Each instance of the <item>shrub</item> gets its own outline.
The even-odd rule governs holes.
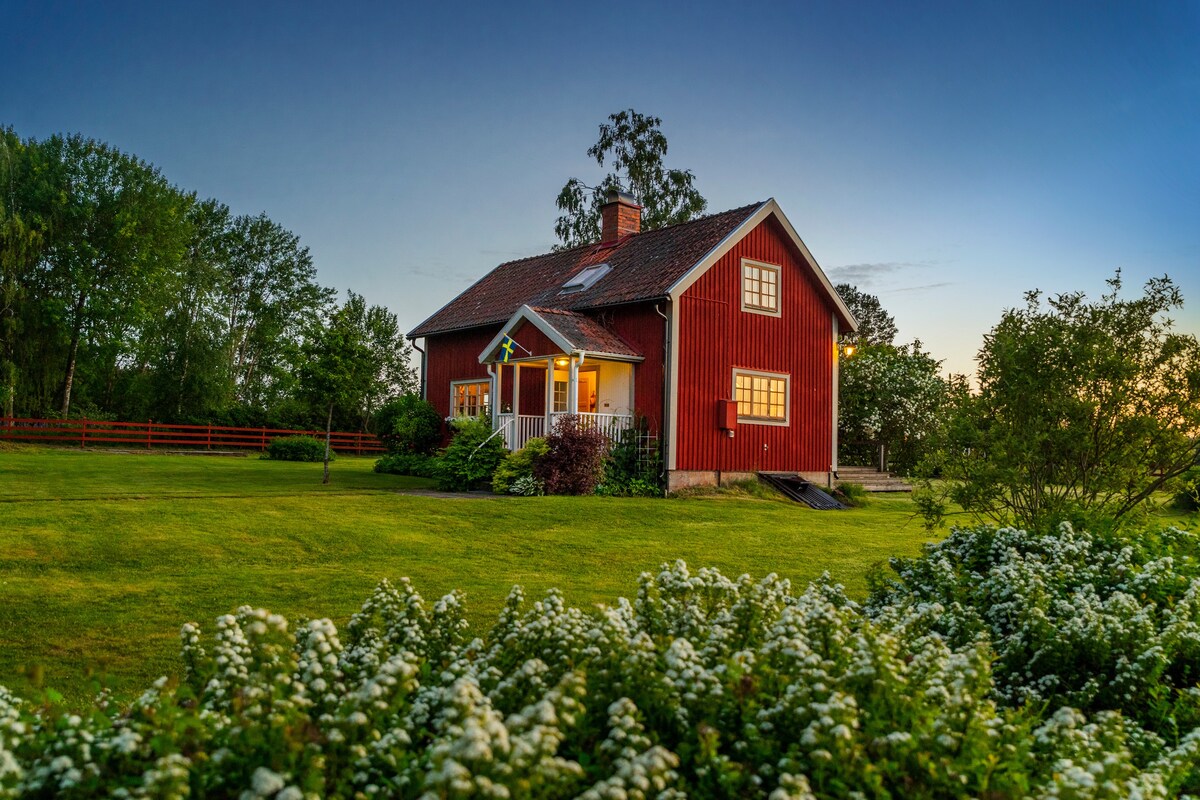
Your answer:
[[[416,395],[403,395],[380,408],[375,415],[376,433],[391,453],[408,452],[430,455],[442,440],[443,420],[433,405]]]
[[[639,420],[635,425],[621,432],[611,446],[604,461],[603,482],[596,490],[599,494],[613,496],[660,497],[664,494],[663,475],[661,455],[657,439],[647,435],[644,421]]]
[[[490,633],[480,640],[469,637],[461,595],[454,592],[428,605],[405,579],[395,586],[384,580],[341,632],[326,618],[290,625],[283,617],[247,606],[220,618],[208,642],[194,623],[182,627],[183,675],[178,685],[161,678],[125,711],[99,705],[78,715],[25,703],[0,689],[0,796],[273,797],[280,800],[313,796],[671,798],[979,797],[1166,798],[1197,788],[1200,729],[1168,741],[1144,735],[1118,714],[1085,715],[1071,708],[1009,710],[993,702],[989,647],[983,640],[956,646],[927,631],[943,607],[903,604],[867,617],[825,578],[800,593],[776,576],[731,579],[677,562],[640,578],[637,597],[592,614],[567,606],[555,589],[530,606],[515,587]]]
[[[265,454],[268,459],[303,462],[323,462],[325,451],[325,442],[311,436],[289,436],[274,438],[269,442]],[[330,460],[334,460],[334,453],[331,448],[330,455]]]
[[[599,483],[603,473],[603,461],[608,443],[607,437],[597,429],[586,426],[578,416],[573,414],[559,417],[554,430],[546,439],[548,450],[534,465],[534,476],[541,481],[547,494],[581,495],[591,494]]]
[[[525,475],[518,478],[512,482],[508,489],[509,494],[521,496],[540,496],[544,495],[544,488],[540,481],[532,475]]]
[[[510,452],[498,466],[492,478],[492,488],[495,493],[502,494],[514,493],[528,496],[542,493],[541,484],[534,476],[534,463],[548,452],[549,446],[544,438],[535,437],[528,440],[524,447],[514,452]],[[521,491],[510,491],[519,481],[521,485]],[[538,490],[533,491],[529,481],[522,479],[531,479]]]
[[[1200,467],[1194,467],[1182,476],[1179,488],[1173,499],[1173,506],[1177,509],[1183,511],[1200,511]]]
[[[436,459],[424,454],[413,452],[396,452],[384,456],[375,461],[374,472],[431,478],[436,476]]]
[[[445,491],[466,491],[480,487],[490,478],[507,452],[502,437],[498,435],[494,436],[489,423],[484,417],[456,419],[453,423],[454,438],[436,461],[435,474],[440,488]]]
[[[994,651],[995,696],[1008,705],[1069,705],[1089,712],[1118,711],[1147,730],[1171,740],[1190,728],[1200,727],[1200,536],[1175,529],[1129,537],[1080,534],[1064,522],[1057,532],[1044,534],[988,526],[956,530],[942,542],[929,545],[921,558],[892,560],[895,580],[875,576],[867,612],[878,618],[905,608],[938,608],[938,614],[929,614],[927,628],[957,647],[986,638]]]

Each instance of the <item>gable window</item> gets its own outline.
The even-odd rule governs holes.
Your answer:
[[[476,417],[488,414],[489,406],[490,381],[460,381],[451,383],[451,417]]]
[[[781,271],[779,266],[742,258],[742,310],[751,312],[778,316],[780,314],[779,303],[780,275]]]
[[[737,404],[738,421],[749,423],[787,425],[789,417],[789,376],[785,374],[766,373],[742,370],[734,370],[734,398]]]

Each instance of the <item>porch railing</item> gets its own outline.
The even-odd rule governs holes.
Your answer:
[[[520,449],[531,438],[545,436],[545,417],[541,415],[516,415],[510,413],[499,415],[498,424],[504,428],[504,437],[506,445],[510,450]],[[596,413],[577,413],[584,426],[599,430],[611,439],[615,439],[620,432],[632,426],[633,420],[632,415]],[[564,412],[555,412],[551,414],[552,425],[556,424],[557,419],[568,415]]]
[[[543,415],[516,415],[510,413],[499,415],[498,423],[504,430],[504,438],[506,447],[510,450],[520,449],[528,439],[544,436],[545,419]]]

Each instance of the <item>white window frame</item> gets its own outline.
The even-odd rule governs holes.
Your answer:
[[[738,407],[737,421],[741,424],[749,424],[783,426],[790,426],[790,404],[791,400],[790,385],[790,375],[785,373],[776,373],[740,368],[734,368],[732,372],[731,387],[731,396]],[[758,416],[751,414],[743,414],[739,400],[737,383],[739,376],[746,377],[751,379],[758,378],[770,380],[780,380],[784,383],[783,390],[784,399],[783,408],[784,417]],[[767,387],[768,396],[767,401],[769,413],[770,397],[770,383]],[[753,398],[753,389],[751,385],[751,398]]]
[[[459,380],[450,382],[450,401],[449,406],[451,418],[476,418],[483,417],[490,413],[490,397],[492,389],[490,379],[476,379]],[[460,413],[456,403],[458,387],[465,385],[481,385],[485,387],[475,414]]]
[[[782,289],[782,277],[783,271],[781,266],[742,257],[739,267],[739,285],[741,310],[745,312],[775,317],[781,317]],[[750,279],[746,274],[747,268],[752,268],[773,273],[775,277],[774,283],[775,289],[774,299],[776,304],[773,310],[762,305],[747,302],[747,283]],[[761,302],[762,295],[760,278],[759,288],[755,293]]]

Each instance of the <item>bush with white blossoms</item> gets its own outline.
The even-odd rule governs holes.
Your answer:
[[[825,578],[799,592],[779,577],[730,579],[713,570],[691,571],[679,562],[641,577],[636,599],[591,612],[568,606],[555,590],[531,604],[514,588],[488,636],[469,638],[458,593],[427,604],[407,581],[381,584],[342,632],[324,618],[291,625],[279,616],[247,607],[219,619],[211,639],[192,623],[182,630],[184,670],[178,684],[162,679],[125,710],[100,707],[79,716],[32,708],[0,690],[0,797],[230,797],[287,800],[322,797],[672,799],[691,797],[771,798],[1166,798],[1197,789],[1200,730],[1169,737],[1150,735],[1116,711],[1088,715],[1068,707],[1005,707],[1006,693],[993,681],[989,637],[939,631],[947,606],[909,600],[896,585],[896,602],[864,612]]]
[[[1119,711],[1155,741],[1175,742],[1200,725],[1200,536],[1173,528],[1131,536],[1079,534],[1064,522],[1054,534],[1035,534],[1012,528],[981,527],[957,530],[916,559],[892,559],[896,579],[877,580],[866,610],[877,619],[936,604],[941,611],[927,616],[929,629],[957,648],[981,640],[990,641],[995,657],[992,667],[996,698],[1010,706],[1047,703],[1053,708],[1066,705],[1088,712]]]

